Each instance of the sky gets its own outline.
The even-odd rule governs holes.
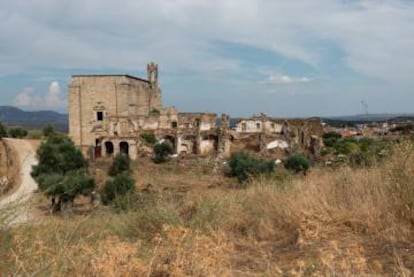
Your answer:
[[[67,85],[72,74],[126,74],[145,77],[146,64],[153,61],[159,64],[164,106],[176,106],[181,111],[228,113],[234,116],[247,116],[264,112],[271,116],[288,117],[331,116],[370,113],[414,113],[414,0],[174,0],[30,0],[0,0],[0,104],[17,106],[27,110],[52,110],[66,112]]]

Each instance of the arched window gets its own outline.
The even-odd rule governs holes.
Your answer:
[[[129,153],[129,144],[127,142],[123,141],[121,141],[119,147],[120,145],[120,152],[125,154],[128,155]]]
[[[105,144],[105,152],[107,156],[109,156],[113,155],[114,151],[114,146],[112,142],[108,141],[106,141]]]

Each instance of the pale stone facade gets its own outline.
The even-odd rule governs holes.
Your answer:
[[[247,147],[259,151],[266,151],[270,142],[276,139],[285,141],[292,148],[297,146],[310,150],[313,144],[319,144],[322,133],[322,126],[319,119],[299,120],[285,120],[269,118],[263,114],[246,119],[240,119],[234,127],[230,129],[230,117],[226,115],[221,115],[221,120],[217,120],[217,115],[213,113],[180,113],[173,107],[162,107],[161,90],[158,84],[158,66],[152,63],[147,66],[147,79],[140,78],[127,75],[73,75],[68,88],[69,114],[69,133],[76,146],[80,148],[85,156],[91,159],[107,156],[112,156],[120,152],[125,152],[133,159],[137,158],[141,151],[145,151],[146,146],[141,136],[149,133],[154,134],[159,141],[166,141],[170,143],[177,154],[195,154],[202,155],[219,154],[227,157],[232,151],[241,150]],[[220,121],[220,125],[215,124]]]
[[[263,114],[249,118],[240,118],[230,132],[233,144],[241,143],[242,145],[248,142],[253,145],[252,141],[256,140],[256,150],[261,152],[269,150],[271,145],[288,145],[289,151],[303,150],[308,151],[315,155],[318,155],[323,143],[322,144],[323,127],[320,118],[298,119],[285,119],[269,118],[264,114]]]
[[[158,66],[152,63],[147,66],[148,74],[148,79],[143,79],[127,75],[73,75],[68,88],[69,114],[69,132],[73,141],[82,151],[84,155],[92,159],[104,156],[111,156],[121,151],[129,154],[132,159],[136,158],[142,143],[140,135],[144,133],[152,133],[160,140],[168,140],[173,146],[177,153],[191,153],[207,155],[218,151],[218,130],[216,126],[216,114],[208,113],[180,113],[173,107],[162,108],[161,90],[158,84]]]

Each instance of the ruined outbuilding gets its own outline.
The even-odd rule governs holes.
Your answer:
[[[246,147],[253,151],[266,152],[270,150],[277,149],[291,152],[299,150],[303,151],[307,151],[317,156],[322,146],[323,127],[319,118],[299,119],[281,119],[268,117],[264,114],[247,118],[239,118],[230,131],[230,135],[234,151],[242,149]]]
[[[150,133],[155,135],[156,140],[169,142],[177,154],[217,155],[228,156],[231,152],[248,149],[263,152],[279,147],[285,151],[300,148],[316,153],[320,147],[320,138],[322,134],[322,126],[320,120],[316,118],[307,120],[286,120],[270,118],[263,114],[245,119],[239,119],[235,127],[230,126],[230,117],[223,114],[219,120],[215,113],[180,113],[175,107],[162,107],[162,93],[158,80],[158,66],[151,62],[147,67],[147,79],[126,75],[73,75],[68,88],[69,114],[69,129],[70,135],[76,146],[80,148],[83,154],[91,159],[115,155],[120,152],[128,154],[134,160],[145,148],[145,144],[142,140],[142,135]]]

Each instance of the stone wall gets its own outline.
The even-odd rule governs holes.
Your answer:
[[[96,145],[96,141],[97,137],[106,135],[105,127],[109,127],[114,132],[129,132],[131,127],[130,123],[127,119],[132,117],[147,116],[154,110],[161,110],[161,90],[157,87],[153,87],[148,81],[130,76],[126,75],[77,75],[73,76],[68,88],[69,132],[71,137],[75,144],[81,148],[84,154],[88,154],[89,148]],[[119,120],[118,126],[105,126],[108,122],[107,118],[123,118],[126,120]]]
[[[310,119],[282,119],[268,118],[264,113],[250,118],[240,119],[234,129],[230,130],[230,117],[222,114],[220,126],[217,126],[217,115],[213,113],[179,113],[177,109],[173,107],[162,108],[161,97],[161,90],[158,85],[158,66],[152,63],[148,67],[148,80],[126,75],[77,75],[73,76],[68,88],[69,120],[69,128],[70,136],[86,157],[93,159],[105,156],[112,156],[120,152],[128,153],[133,160],[138,156],[140,149],[144,149],[141,134],[146,133],[153,133],[159,141],[166,141],[172,144],[175,153],[205,155],[217,154],[227,158],[232,149],[242,150],[267,151],[269,143],[273,145],[289,145],[290,150],[298,148],[307,150],[311,147],[318,149],[318,139],[322,136],[323,130],[320,120],[316,118]]]

